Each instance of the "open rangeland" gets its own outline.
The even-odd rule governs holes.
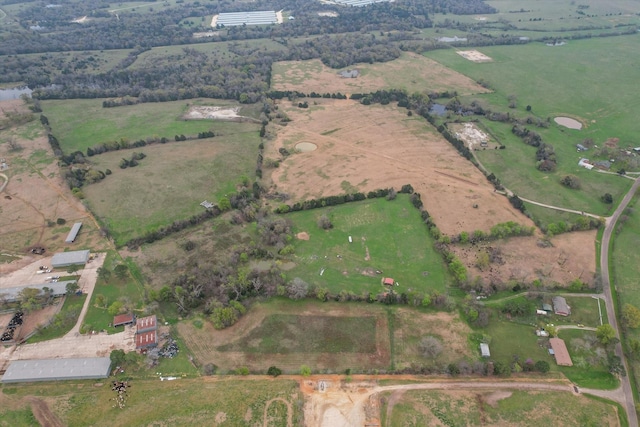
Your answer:
[[[333,69],[326,66],[318,59],[302,61],[286,61],[274,63],[272,73],[272,90],[281,90],[297,91],[305,93],[340,93],[344,94],[361,93],[368,93],[383,89],[403,89],[411,93],[429,91],[437,92],[452,91],[467,95],[487,92],[489,91],[467,77],[423,56],[406,52],[398,59],[385,63],[363,64],[356,64],[344,69]],[[359,74],[356,78],[344,78],[339,75],[340,71],[358,70]]]
[[[61,424],[42,424],[72,426],[101,425],[108,421],[109,426],[153,425],[158,426],[231,425],[247,425],[265,427],[275,426],[290,427],[302,425],[302,400],[297,381],[280,380],[229,378],[209,378],[193,379],[179,378],[174,381],[161,381],[157,379],[129,380],[123,408],[119,408],[116,399],[117,393],[113,391],[109,380],[99,381],[67,382],[58,384],[48,383],[14,386],[4,386],[0,398],[0,415],[4,420],[4,412],[17,419],[29,417],[28,405],[36,395],[49,412],[59,420]]]
[[[223,330],[216,330],[207,321],[199,329],[192,320],[178,323],[178,329],[187,346],[200,364],[215,363],[223,372],[245,366],[254,372],[265,372],[269,366],[274,365],[286,372],[297,372],[303,364],[315,371],[324,372],[341,372],[348,368],[358,372],[386,371],[394,363],[401,368],[413,364],[439,366],[471,355],[466,337],[470,330],[457,315],[446,313],[432,313],[406,308],[390,309],[380,305],[367,305],[347,303],[293,302],[279,300],[268,303],[257,303],[233,326]],[[436,360],[427,358],[419,352],[418,343],[426,335],[432,335],[442,342],[442,353]],[[392,349],[390,336],[394,336]]]
[[[374,295],[387,291],[389,287],[382,284],[382,277],[391,277],[399,285],[392,288],[398,293],[414,291],[429,293],[434,291],[445,292],[450,282],[442,257],[433,247],[433,241],[416,208],[410,203],[407,195],[401,194],[394,200],[388,201],[384,198],[373,199],[318,209],[290,213],[284,216],[293,222],[297,237],[294,244],[295,252],[289,259],[290,263],[286,267],[287,278],[299,277],[309,283],[326,288],[335,295],[342,291],[351,292],[359,296],[364,292],[370,292]],[[332,229],[324,230],[317,223],[322,216],[327,216],[332,224]]]
[[[29,249],[35,246],[41,246],[47,250],[47,254],[67,248],[78,248],[91,247],[95,249],[104,248],[107,243],[101,238],[98,226],[79,200],[73,196],[60,176],[60,171],[43,131],[40,123],[37,119],[23,125],[4,130],[3,135],[14,138],[19,148],[11,149],[8,143],[0,143],[0,158],[6,159],[7,169],[1,172],[8,178],[8,183],[0,195],[0,249],[3,254],[14,255],[5,259],[10,264],[0,264],[1,271],[6,272],[15,270],[37,260],[41,256],[30,254]],[[64,243],[65,238],[74,222],[82,222],[83,226],[76,241],[70,245]],[[0,102],[0,109],[13,110],[26,110],[22,100]]]
[[[486,286],[506,284],[511,281],[519,283],[530,283],[537,280],[546,285],[567,285],[577,278],[588,284],[592,284],[596,270],[595,245],[596,230],[561,234],[550,239],[551,245],[542,244],[538,237],[517,237],[473,244],[461,244],[451,245],[450,248],[468,268],[470,277],[481,277]],[[490,260],[486,265],[483,260]]]
[[[436,224],[445,234],[455,234],[465,230],[487,230],[498,222],[515,221],[528,226],[534,225],[510,205],[507,199],[495,193],[493,188],[480,171],[463,157],[421,117],[409,117],[395,106],[363,105],[349,100],[317,100],[318,104],[302,110],[285,101],[278,106],[293,120],[285,127],[277,129],[277,139],[268,146],[266,157],[279,158],[278,148],[287,148],[291,153],[298,142],[310,142],[319,147],[313,152],[295,153],[282,161],[279,167],[272,172],[273,190],[288,193],[295,201],[324,196],[393,187],[398,189],[405,184],[411,184],[421,196],[425,207],[433,217]]]
[[[581,395],[549,391],[491,390],[460,390],[456,391],[448,390],[433,391],[419,390],[399,390],[384,393],[380,396],[382,413],[387,426],[414,425],[428,426],[467,425],[531,426],[548,425],[579,426],[593,425],[610,426],[620,425],[616,406]],[[588,405],[589,411],[583,410]]]
[[[194,138],[199,132],[214,131],[216,135],[226,135],[239,132],[237,124],[216,120],[191,120],[185,114],[195,106],[206,106],[233,109],[238,108],[238,115],[253,117],[257,115],[255,106],[240,107],[238,103],[231,101],[204,99],[196,99],[181,101],[150,103],[110,108],[102,108],[102,99],[47,101],[42,103],[44,112],[50,123],[53,133],[59,141],[63,151],[67,154],[79,150],[86,154],[86,149],[102,143],[125,140],[131,143],[141,139],[164,137],[172,141],[176,134]]]
[[[101,170],[110,169],[114,173],[98,183],[89,185],[82,189],[89,205],[97,217],[105,222],[119,245],[150,230],[165,226],[176,220],[184,219],[204,211],[200,203],[205,200],[215,202],[225,194],[233,192],[243,176],[253,169],[259,142],[258,125],[247,123],[227,123],[228,127],[235,125],[237,132],[211,138],[161,144],[131,150],[105,153],[91,158],[95,168]],[[119,169],[119,163],[124,156],[129,157],[134,151],[143,153],[147,156],[135,168]]]

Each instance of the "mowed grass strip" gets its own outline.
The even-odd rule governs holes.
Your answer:
[[[407,195],[398,195],[397,200],[373,199],[320,209],[290,213],[285,216],[293,221],[295,233],[307,232],[309,240],[295,239],[295,255],[292,259],[296,266],[286,273],[288,278],[299,277],[311,284],[324,287],[336,294],[344,290],[359,295],[363,292],[381,293],[387,290],[381,283],[382,276],[394,278],[399,285],[392,288],[399,293],[413,291],[429,292],[433,291],[444,292],[450,283],[447,271],[440,254],[435,251],[432,241],[418,211],[409,203]],[[334,226],[329,230],[322,230],[317,223],[321,215],[327,215]]]
[[[371,353],[376,351],[376,320],[374,316],[364,317],[346,317],[275,314],[265,318],[262,323],[239,341],[218,347],[220,351],[241,351],[249,353],[274,353],[315,352],[338,353],[344,352],[363,353]]]
[[[190,105],[206,105],[226,107],[236,107],[240,104],[230,101],[207,99],[186,100],[158,103],[149,103],[111,108],[102,108],[103,99],[79,99],[77,100],[55,100],[42,102],[43,113],[49,120],[53,134],[57,137],[64,152],[69,153],[79,150],[86,154],[86,149],[102,143],[114,141],[124,138],[132,142],[149,137],[165,137],[171,140],[177,135],[195,136],[200,132],[212,130],[217,134],[238,133],[238,123],[209,120],[185,120],[181,117],[188,111]],[[244,107],[250,111],[249,115],[253,115],[253,107]],[[239,114],[243,115],[242,109]]]

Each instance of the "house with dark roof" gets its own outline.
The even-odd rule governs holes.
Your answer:
[[[569,316],[571,313],[570,307],[567,303],[564,297],[558,296],[556,296],[552,298],[552,300],[555,314],[563,316]]]
[[[115,327],[133,324],[135,321],[135,316],[132,314],[122,314],[114,317],[113,322],[113,327]]]

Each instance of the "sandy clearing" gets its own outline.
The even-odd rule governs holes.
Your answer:
[[[266,147],[265,158],[279,158],[278,148],[285,147],[291,151],[299,141],[313,142],[318,148],[313,152],[292,155],[282,161],[279,168],[265,171],[265,176],[271,171],[272,190],[288,193],[294,201],[344,193],[344,184],[365,192],[380,188],[399,187],[409,183],[421,194],[425,207],[433,217],[440,230],[451,235],[470,230],[487,230],[499,222],[514,221],[529,226],[534,224],[510,205],[506,198],[497,194],[481,172],[465,159],[424,120],[416,117],[410,118],[395,106],[364,106],[354,101],[320,99],[317,106],[302,110],[286,101],[278,105],[292,120],[287,126],[277,129],[277,138]]]
[[[492,58],[476,50],[470,50],[466,51],[457,51],[458,54],[469,61],[481,63],[482,62],[492,62],[493,60]]]
[[[281,10],[276,12],[277,24],[282,24],[284,20],[283,19],[283,10]]]
[[[212,16],[211,27],[216,28],[219,15],[217,14]]]

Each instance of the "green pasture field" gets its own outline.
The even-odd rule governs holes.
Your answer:
[[[62,337],[76,324],[79,315],[86,299],[87,295],[75,296],[77,295],[66,295],[63,305],[58,315],[55,315],[65,319],[57,324],[54,322],[45,328],[41,329],[28,339],[28,343],[34,343]]]
[[[638,282],[638,265],[640,265],[640,254],[637,250],[638,240],[640,233],[640,215],[638,201],[640,197],[640,193],[637,193],[624,214],[627,218],[621,226],[619,219],[617,228],[622,231],[613,235],[609,256],[610,274],[610,279],[616,290],[618,297],[620,310],[627,303],[640,308],[640,286]],[[636,358],[627,358],[627,362],[634,373],[632,377],[636,383],[636,389],[640,380],[640,360]],[[627,343],[631,340],[640,340],[640,329],[625,328],[623,341]]]
[[[549,47],[542,43],[531,43],[526,45],[481,47],[476,49],[492,58],[494,62],[474,63],[463,58],[452,49],[427,52],[427,56],[476,80],[483,79],[495,89],[495,94],[473,96],[499,106],[501,110],[526,116],[525,106],[531,105],[533,114],[544,119],[559,116],[568,116],[582,121],[584,126],[581,132],[563,128],[551,123],[557,130],[548,141],[558,149],[561,141],[590,138],[598,145],[610,138],[620,138],[619,147],[636,146],[637,136],[640,131],[640,123],[635,119],[640,111],[640,101],[628,88],[633,86],[636,79],[635,69],[640,65],[640,58],[629,54],[637,44],[639,35],[599,38],[571,41],[562,46]],[[518,107],[516,111],[507,108],[507,96],[517,95]],[[557,133],[560,128],[566,132]]]
[[[130,301],[132,306],[139,309],[143,298],[143,292],[139,285],[130,276],[124,280],[119,280],[113,272],[114,267],[118,263],[114,252],[107,252],[106,258],[102,268],[112,271],[111,277],[106,283],[102,278],[98,278],[96,283],[88,309],[83,322],[82,328],[89,330],[105,330],[110,334],[123,331],[123,327],[116,328],[109,326],[113,321],[113,316],[109,314],[107,310],[108,306],[122,297],[126,298]],[[107,308],[96,306],[96,299],[99,294],[106,296]]]
[[[613,425],[619,420],[615,406],[606,402],[598,401],[583,395],[576,396],[570,393],[554,392],[513,391],[494,399],[491,392],[481,391],[442,391],[408,390],[402,394],[400,401],[389,407],[393,392],[384,392],[385,402],[381,407],[382,425],[397,426],[460,425],[508,425],[529,426],[552,425],[575,426],[590,426]],[[584,407],[589,407],[589,411],[585,411]]]
[[[290,406],[294,425],[302,425],[302,398],[296,381],[284,380],[264,380],[229,378],[202,378],[192,379],[182,378],[176,381],[144,380],[130,380],[124,408],[114,407],[115,392],[111,390],[110,381],[98,382],[94,381],[28,384],[10,388],[17,393],[2,398],[12,401],[25,402],[25,397],[34,395],[49,402],[51,410],[61,419],[63,424],[71,427],[104,424],[107,419],[110,426],[155,425],[188,426],[201,425],[211,425],[214,420],[216,425],[252,425],[287,426],[286,411],[281,411],[276,419],[264,420],[265,411],[271,412],[271,405],[282,398]],[[3,392],[8,389],[4,385]]]
[[[0,427],[5,427],[35,426],[39,424],[34,415],[30,407],[26,407],[22,409],[12,409],[6,408],[0,409]]]
[[[294,233],[307,232],[310,240],[294,240],[295,254],[291,259],[296,265],[286,273],[289,279],[299,277],[311,284],[328,288],[333,294],[344,290],[359,295],[366,291],[376,294],[386,290],[381,281],[383,277],[390,277],[400,284],[392,288],[399,293],[413,291],[430,292],[445,292],[450,282],[443,260],[433,247],[433,241],[420,217],[420,213],[409,203],[407,195],[398,195],[397,200],[373,199],[320,209],[295,212],[285,215],[294,223]],[[323,215],[327,215],[333,223],[333,228],[326,231],[319,228],[317,221]],[[349,243],[349,235],[354,242]]]
[[[476,152],[477,157],[486,168],[497,176],[505,186],[518,195],[536,201],[555,206],[583,211],[597,215],[605,216],[610,214],[612,207],[600,200],[605,193],[610,193],[613,197],[615,206],[632,185],[632,181],[614,174],[598,173],[596,169],[590,170],[577,166],[581,155],[588,157],[588,153],[577,153],[574,146],[580,140],[568,141],[561,138],[561,131],[557,129],[541,130],[533,129],[543,135],[543,140],[553,145],[558,159],[558,169],[554,172],[541,172],[536,167],[536,148],[527,145],[511,133],[511,124],[492,122],[483,120],[482,123],[496,139],[507,147],[503,150],[484,150]],[[568,189],[559,182],[567,175],[575,175],[581,183],[581,189]]]
[[[228,124],[228,129],[235,125],[237,132],[213,138],[155,145],[132,150],[112,152],[92,157],[94,167],[102,171],[109,169],[114,172],[101,182],[82,187],[87,203],[95,214],[111,231],[117,245],[121,245],[132,238],[182,219],[201,213],[205,209],[199,204],[204,200],[215,202],[225,195],[234,192],[242,177],[253,170],[260,140],[258,133],[259,125],[246,123]],[[123,157],[130,157],[134,151],[143,153],[147,156],[135,168],[119,169],[119,163]]]
[[[316,352],[339,353],[345,352],[366,353],[373,353],[376,349],[376,318],[372,316],[348,317],[324,316],[303,316],[291,314],[274,314],[265,318],[262,323],[248,334],[232,344],[223,345],[219,347],[219,351],[242,351],[250,353],[267,353]]]
[[[226,107],[239,107],[237,102],[213,99],[201,99],[156,103],[149,103],[111,108],[102,108],[102,99],[90,99],[88,100],[64,100],[42,101],[42,107],[64,152],[69,153],[78,150],[86,153],[86,149],[102,143],[119,140],[123,137],[131,142],[149,137],[165,137],[172,141],[175,135],[183,134],[189,136],[194,136],[200,132],[212,130],[217,134],[229,135],[250,131],[256,128],[256,124],[230,122],[211,120],[185,120],[181,118],[188,110],[190,105],[206,105]],[[259,115],[258,106],[243,106],[238,114],[252,117]]]

